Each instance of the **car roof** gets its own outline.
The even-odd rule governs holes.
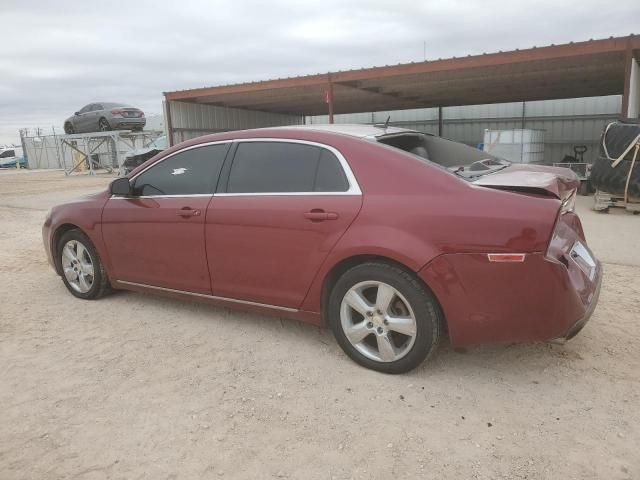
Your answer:
[[[129,105],[123,103],[117,102],[94,102],[92,103],[99,104],[109,107],[129,107]]]
[[[374,137],[404,133],[421,133],[413,130],[396,127],[384,127],[384,125],[356,124],[311,124],[309,125],[295,125],[279,127],[273,127],[273,129],[291,129],[335,133],[346,135],[359,138]]]

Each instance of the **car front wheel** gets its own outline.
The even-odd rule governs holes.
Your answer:
[[[100,118],[98,126],[99,126],[99,130],[103,132],[110,131],[111,129],[111,127],[109,123],[105,118]]]
[[[74,229],[63,234],[59,242],[57,251],[62,273],[62,279],[66,287],[74,296],[84,299],[96,299],[106,294],[110,288],[106,273],[95,248],[87,236],[78,229]]]
[[[433,295],[415,276],[399,267],[387,263],[370,262],[353,267],[341,276],[333,288],[329,301],[328,312],[330,325],[339,344],[348,356],[361,365],[384,373],[404,373],[418,366],[436,349],[441,335],[442,321],[439,305]]]

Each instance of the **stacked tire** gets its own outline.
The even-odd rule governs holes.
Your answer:
[[[640,134],[640,122],[627,122],[620,121],[610,124],[603,134],[601,141],[599,156],[592,166],[590,179],[592,184],[596,189],[613,195],[624,196],[629,171],[632,166],[632,161],[635,151],[635,147],[630,150],[616,167],[612,167],[613,160],[622,155],[629,145],[637,139]],[[639,153],[629,179],[628,194],[629,198],[640,198],[640,153]]]

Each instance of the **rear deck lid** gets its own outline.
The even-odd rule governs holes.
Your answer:
[[[519,191],[551,195],[559,199],[565,198],[570,192],[578,187],[581,182],[573,171],[567,168],[536,165],[525,165],[513,164],[496,172],[481,176],[472,182],[473,184],[486,187],[515,191]]]

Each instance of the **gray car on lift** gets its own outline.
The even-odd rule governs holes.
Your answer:
[[[146,119],[143,110],[120,103],[108,102],[101,102],[88,104],[65,120],[64,127],[65,134],[84,133],[88,133],[101,131],[120,130],[129,130],[138,131],[142,130],[146,123]]]

